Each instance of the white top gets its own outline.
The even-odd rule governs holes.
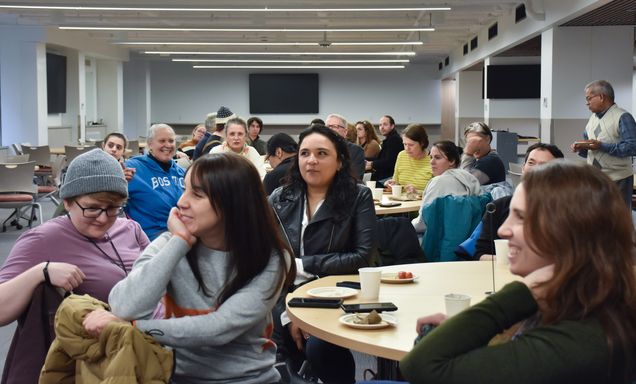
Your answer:
[[[257,170],[260,176],[261,180],[265,177],[266,173],[264,161],[260,154],[252,147],[246,144],[240,154],[250,160]],[[235,153],[227,144],[227,142],[225,142],[220,145],[218,145],[212,148],[209,153],[211,154],[218,153]]]

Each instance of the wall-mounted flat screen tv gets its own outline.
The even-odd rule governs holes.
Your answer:
[[[66,96],[67,60],[66,56],[49,53],[46,53],[46,60],[47,82],[47,108],[49,114],[56,113],[66,113]]]
[[[250,114],[315,114],[319,112],[319,91],[318,74],[249,74],[249,90]]]
[[[541,68],[539,64],[533,64],[529,65],[491,65],[487,66],[487,98],[492,99],[529,99],[540,98],[541,74]]]

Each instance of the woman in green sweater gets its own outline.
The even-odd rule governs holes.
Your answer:
[[[499,236],[509,240],[511,272],[524,278],[519,282],[511,283],[482,302],[449,319],[442,313],[418,319],[417,330],[426,324],[438,325],[400,361],[401,373],[411,383],[629,383],[634,379],[636,363],[634,356],[636,344],[636,285],[634,273],[634,226],[618,190],[609,178],[591,166],[560,161],[553,161],[525,174],[512,199],[509,216],[498,230]],[[506,330],[511,336],[504,342],[488,345],[492,338]]]

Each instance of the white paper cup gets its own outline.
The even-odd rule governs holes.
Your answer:
[[[494,239],[495,246],[496,260],[498,265],[508,265],[509,261],[508,256],[509,252],[508,239]]]
[[[372,189],[373,195],[373,199],[376,200],[380,201],[382,197],[383,193],[383,188],[374,188]]]
[[[467,295],[463,294],[446,294],[445,297],[446,315],[449,317],[453,316],[470,306],[471,297]]]
[[[369,267],[359,268],[359,276],[361,287],[359,298],[360,300],[367,301],[377,300],[379,298],[379,294],[381,278],[381,269],[377,268]]]
[[[366,184],[367,187],[371,189],[372,192],[376,187],[376,181],[367,181]]]
[[[392,190],[392,196],[395,197],[400,197],[402,193],[402,186],[400,185],[393,185],[391,186]]]

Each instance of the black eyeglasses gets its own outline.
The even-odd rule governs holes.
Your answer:
[[[75,202],[82,211],[83,217],[88,218],[98,218],[104,211],[108,217],[117,217],[123,212],[124,206],[115,207],[101,208],[91,208],[93,207],[88,208],[82,207],[76,200]]]

